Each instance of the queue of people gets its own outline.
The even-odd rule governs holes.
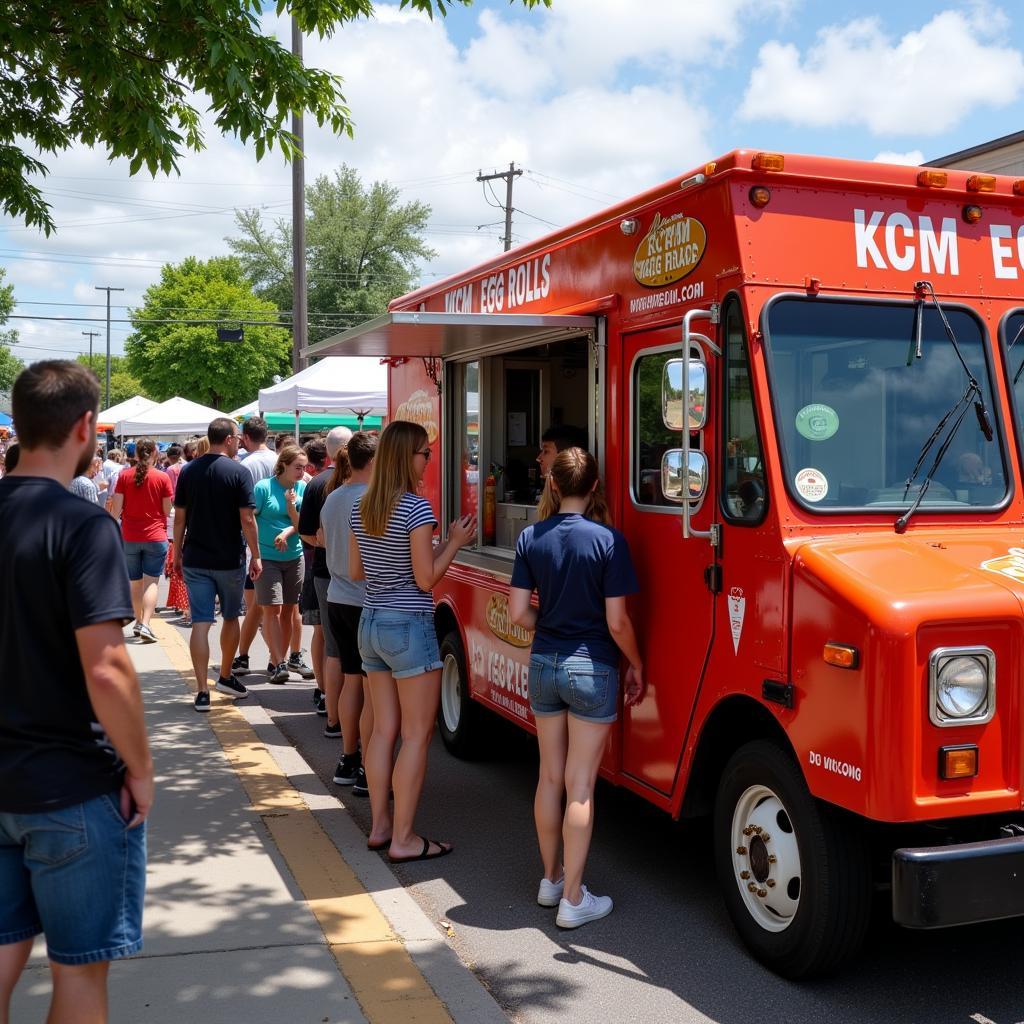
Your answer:
[[[24,451],[0,481],[0,542],[16,568],[0,577],[12,614],[0,620],[0,656],[16,669],[3,698],[14,712],[0,717],[0,888],[17,896],[0,909],[0,1007],[9,997],[36,933],[47,932],[56,1004],[76,991],[101,1005],[108,962],[139,950],[145,863],[144,824],[154,793],[137,679],[125,652],[123,626],[150,644],[159,576],[169,565],[173,607],[184,594],[191,618],[190,651],[196,679],[195,711],[209,711],[210,631],[218,612],[222,619],[217,690],[237,700],[247,696],[248,650],[260,622],[270,653],[267,681],[283,685],[302,658],[299,615],[318,629],[316,710],[326,718],[324,733],[342,741],[334,782],[369,798],[372,822],[366,845],[399,864],[452,854],[451,840],[429,838],[415,824],[440,697],[441,667],[432,593],[460,550],[476,538],[476,517],[457,518],[435,543],[436,516],[419,487],[433,453],[426,430],[414,422],[392,421],[381,434],[338,432],[303,449],[288,436],[271,452],[259,419],[243,433],[227,416],[210,422],[205,439],[166,452],[166,471],[157,467],[157,445],[146,439],[102,462],[92,447],[99,396],[93,377],[76,364],[54,361],[26,369],[14,387],[15,418]],[[536,901],[557,910],[557,925],[571,929],[611,913],[612,898],[591,893],[583,880],[593,827],[595,781],[618,708],[644,699],[643,664],[625,602],[638,587],[625,537],[611,526],[595,460],[570,432],[548,431],[538,461],[547,480],[540,518],[518,537],[508,608],[513,621],[533,633],[528,692],[538,735],[541,765],[533,810],[542,867]],[[62,812],[111,818],[103,803],[120,815],[122,825],[97,846],[97,856],[117,858],[124,886],[96,897],[87,861],[39,866],[47,879],[13,868],[37,829],[61,829]],[[60,639],[41,664],[27,643],[29,623],[46,620]],[[89,915],[77,914],[73,891],[90,891]],[[43,732],[61,739],[44,749],[33,739]],[[246,637],[242,620],[258,619]],[[629,663],[620,688],[618,665]]]

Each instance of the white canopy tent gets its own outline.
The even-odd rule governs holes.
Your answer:
[[[243,419],[256,414],[259,410],[258,401],[253,401],[228,413],[229,417],[236,420]]]
[[[140,414],[121,420],[115,428],[116,433],[126,436],[151,436],[205,434],[209,423],[215,418],[228,416],[225,412],[210,408],[180,397],[174,397]]]
[[[97,421],[98,425],[109,426],[116,426],[120,421],[132,418],[145,412],[157,405],[153,400],[140,396],[136,396],[100,412]]]
[[[350,412],[358,417],[387,415],[387,368],[377,357],[326,357],[275,385],[259,390],[258,406],[261,412],[309,412],[313,413]]]

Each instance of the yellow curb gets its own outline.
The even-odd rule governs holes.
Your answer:
[[[336,963],[349,984],[370,1024],[449,1024],[452,1019],[361,882],[318,823],[311,810],[230,698],[221,697],[211,688],[211,726],[248,797],[282,855],[321,928]],[[197,689],[187,642],[178,632],[160,619],[150,623],[171,663],[193,693]]]

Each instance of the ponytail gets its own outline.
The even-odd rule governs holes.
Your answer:
[[[149,463],[156,449],[156,443],[149,439],[140,439],[136,445],[136,455],[137,463],[135,470],[134,483],[137,488],[141,487],[151,467]]]

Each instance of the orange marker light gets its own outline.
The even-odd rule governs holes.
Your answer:
[[[859,650],[853,646],[829,642],[824,646],[823,655],[824,660],[827,664],[846,669],[856,669],[859,664]]]
[[[917,177],[917,182],[919,186],[933,188],[942,188],[946,187],[948,180],[948,175],[945,171],[927,170],[922,170]]]
[[[979,192],[994,192],[996,185],[996,176],[975,174],[969,177],[966,184],[967,190]]]
[[[762,186],[755,186],[750,189],[749,194],[749,199],[752,205],[758,208],[763,208],[769,203],[771,196],[770,190]]]
[[[1024,179],[1019,179],[1014,181],[1012,188],[1013,193],[1019,196],[1024,195]]]
[[[712,176],[716,172],[717,162],[712,161],[707,163],[706,164],[704,170],[705,175],[708,177]]]
[[[939,755],[939,775],[945,780],[973,777],[978,774],[978,747],[974,745],[957,746],[940,748]]]
[[[982,219],[983,211],[981,207],[976,205],[965,205],[963,209],[962,214],[964,221],[969,224],[973,224],[977,223]]]
[[[784,159],[783,155],[774,153],[766,153],[762,152],[754,155],[751,165],[752,169],[764,171],[784,171]]]

